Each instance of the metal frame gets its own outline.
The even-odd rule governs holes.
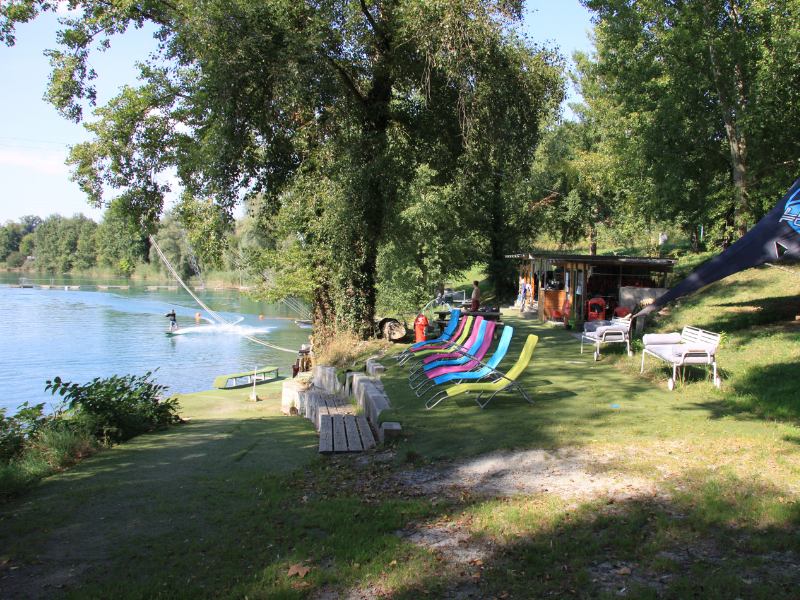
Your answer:
[[[690,326],[686,326],[681,333],[681,342],[677,344],[662,344],[671,347],[684,345],[688,347],[693,343],[704,343],[716,345],[713,352],[704,349],[690,348],[678,355],[673,355],[671,360],[655,353],[646,346],[643,351],[640,373],[644,371],[645,356],[648,354],[672,365],[672,377],[668,379],[667,386],[669,390],[674,390],[678,379],[678,370],[680,366],[680,382],[685,380],[685,365],[704,365],[712,367],[712,383],[716,388],[721,388],[721,380],[718,374],[716,359],[716,349],[721,335]]]
[[[589,332],[583,331],[581,334],[581,353],[583,355],[584,339],[591,341],[595,347],[594,356],[595,361],[599,360],[601,347],[602,344],[619,343],[625,343],[627,347],[627,352],[628,356],[634,356],[630,344],[630,331],[632,318],[629,316],[622,318],[613,318],[606,327],[612,327],[619,326],[619,329],[608,329],[604,331],[598,336],[596,330]],[[597,323],[597,321],[589,323]]]

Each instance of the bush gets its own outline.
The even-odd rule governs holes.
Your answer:
[[[24,255],[17,251],[12,251],[6,258],[6,265],[11,268],[16,268],[21,267],[25,263],[26,259]]]
[[[48,418],[43,415],[44,403],[32,406],[25,402],[14,416],[6,417],[4,409],[0,409],[0,462],[8,463],[19,456],[25,448],[26,439],[34,435],[45,426]]]
[[[58,407],[54,413],[49,415],[44,414],[44,404],[30,406],[25,402],[14,416],[6,417],[4,411],[0,410],[0,497],[13,495],[23,490],[33,482],[79,460],[93,451],[97,445],[96,441],[89,431],[76,419],[64,418],[62,407]]]
[[[51,415],[44,415],[44,404],[30,406],[25,402],[14,416],[7,417],[4,410],[0,408],[0,497],[17,494],[37,480],[74,463],[93,452],[100,443],[121,442],[141,433],[178,422],[178,401],[173,398],[161,401],[161,395],[167,388],[149,380],[151,373],[140,376],[115,376],[105,379],[97,378],[84,385],[62,381],[58,376],[48,381],[45,389],[66,399]]]
[[[92,431],[93,435],[102,441],[111,443],[124,441],[142,433],[179,422],[178,410],[179,406],[176,398],[160,399],[167,387],[150,380],[152,373],[148,372],[141,376],[132,375],[114,376],[104,379],[97,378],[84,385],[63,381],[58,377],[48,381],[45,389],[63,396],[67,406],[77,420]]]

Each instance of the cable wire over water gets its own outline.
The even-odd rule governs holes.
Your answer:
[[[201,308],[206,311],[217,324],[234,325],[209,307],[189,288],[178,274],[157,243],[151,234],[149,237],[150,242],[155,249],[158,255],[170,273],[176,280],[190,295]],[[296,350],[289,349],[269,343],[249,335],[244,335],[243,337],[255,343],[280,351],[296,354]]]

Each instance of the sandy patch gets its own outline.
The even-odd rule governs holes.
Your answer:
[[[425,494],[452,493],[458,494],[465,491],[474,496],[508,496],[539,493],[551,493],[567,499],[584,500],[599,497],[609,497],[615,500],[625,500],[642,496],[653,496],[658,492],[657,483],[653,480],[623,472],[614,467],[612,457],[593,455],[574,449],[564,449],[556,451],[533,450],[496,452],[454,463],[446,467],[433,467],[402,471],[396,476],[404,484],[418,488]]]

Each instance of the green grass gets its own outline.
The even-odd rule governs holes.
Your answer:
[[[597,363],[569,332],[504,315],[517,331],[504,369],[516,358],[528,332],[541,336],[531,364],[520,380],[536,402],[530,406],[518,396],[501,394],[483,411],[466,395],[428,411],[408,390],[405,369],[389,362],[383,381],[393,404],[392,417],[403,424],[403,436],[393,444],[394,461],[367,461],[354,457],[318,457],[316,436],[308,420],[279,415],[280,381],[260,387],[261,403],[247,402],[249,390],[209,392],[184,396],[181,402],[189,423],[103,451],[70,470],[42,481],[31,493],[4,506],[0,521],[0,592],[6,597],[41,595],[79,598],[210,597],[291,598],[346,595],[350,589],[369,597],[437,598],[471,589],[478,597],[553,597],[614,598],[621,592],[634,598],[793,598],[800,580],[796,558],[800,552],[800,434],[797,401],[800,384],[788,375],[800,357],[800,346],[793,314],[798,288],[795,276],[768,267],[736,275],[679,304],[653,326],[668,331],[690,324],[725,333],[719,359],[725,379],[719,391],[698,370],[673,392],[666,391],[666,369],[653,363],[639,375],[639,354],[629,359],[620,345],[608,346]],[[422,466],[432,468],[497,449],[543,449],[601,457],[596,473],[654,481],[658,492],[611,498],[566,497],[547,491],[505,498],[421,493],[398,482],[393,474]],[[440,527],[466,532],[470,544],[485,548],[482,559],[453,568],[436,551],[415,545],[396,531]],[[292,566],[310,568],[305,577],[289,576]]]

